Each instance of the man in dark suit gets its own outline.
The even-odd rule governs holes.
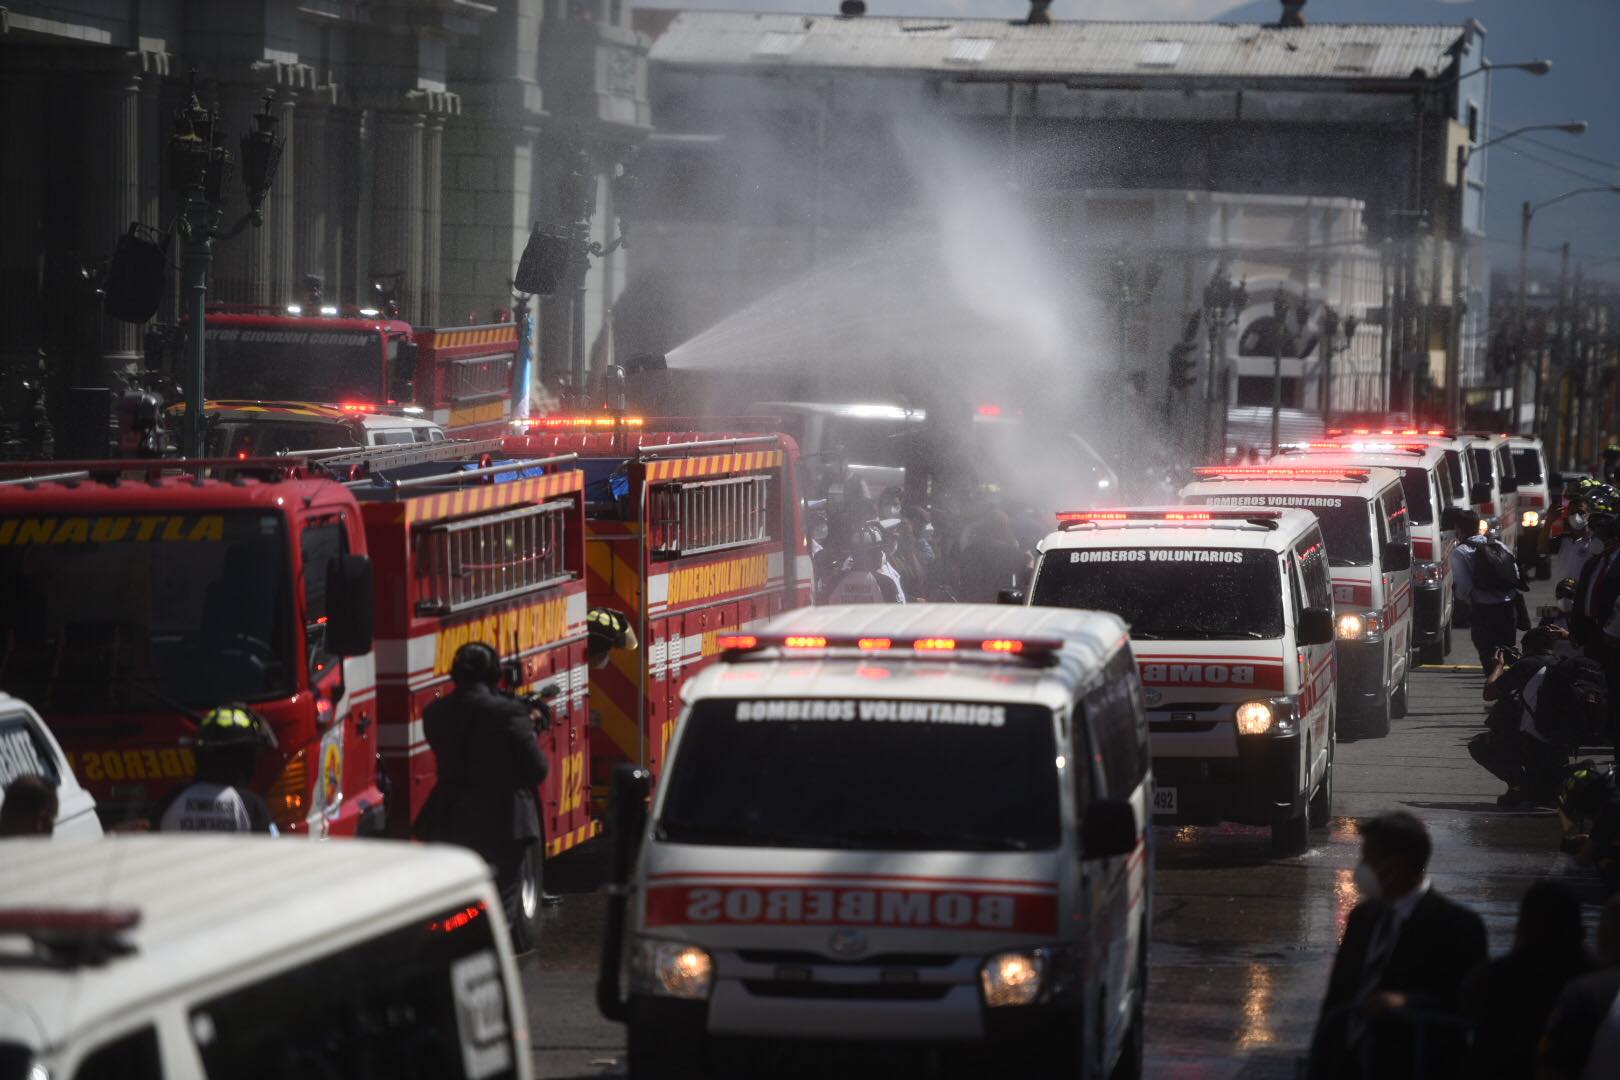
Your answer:
[[[1610,688],[1620,688],[1620,508],[1609,489],[1593,490],[1590,504],[1589,527],[1602,550],[1587,560],[1582,570],[1575,590],[1570,618],[1571,636],[1589,658],[1600,663]],[[1609,721],[1616,747],[1620,753],[1620,695],[1611,690],[1609,697]]]
[[[1312,1075],[1320,1080],[1385,1080],[1421,1076],[1429,1080],[1460,1076],[1466,1046],[1463,1025],[1424,1023],[1422,1072],[1417,1061],[1417,1024],[1437,1014],[1459,1015],[1459,992],[1466,974],[1487,957],[1486,933],[1481,917],[1435,892],[1426,873],[1432,845],[1424,825],[1410,813],[1396,811],[1362,822],[1363,857],[1356,871],[1356,885],[1366,898],[1352,911],[1334,963],[1312,1051]]]
[[[455,691],[424,710],[424,732],[436,758],[440,820],[432,838],[468,847],[482,856],[492,869],[518,953],[533,948],[533,928],[522,911],[521,892],[525,856],[542,857],[535,848],[542,836],[535,793],[547,774],[547,764],[536,740],[534,721],[525,705],[496,691],[500,676],[500,658],[493,648],[479,641],[463,645],[454,656],[450,673]]]

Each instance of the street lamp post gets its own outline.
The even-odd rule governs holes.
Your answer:
[[[1532,219],[1537,212],[1568,199],[1587,193],[1620,193],[1620,185],[1602,185],[1573,189],[1551,199],[1535,204],[1527,200],[1522,203],[1519,262],[1518,300],[1516,316],[1516,337],[1510,389],[1510,430],[1518,433],[1520,418],[1520,387],[1526,350],[1527,320],[1528,259]]]
[[[1223,428],[1215,424],[1218,381],[1225,371],[1225,329],[1240,316],[1248,302],[1246,279],[1234,282],[1230,274],[1228,259],[1221,257],[1203,292],[1203,319],[1207,337],[1207,358],[1208,366],[1205,394],[1205,450],[1211,461],[1219,454],[1224,454],[1224,446],[1212,445],[1219,436],[1224,442]],[[1225,404],[1222,400],[1220,412],[1224,416]]]
[[[283,147],[283,140],[274,134],[278,118],[268,109],[274,95],[267,93],[260,111],[254,115],[254,130],[240,138],[240,151],[249,210],[223,237],[219,231],[224,211],[225,187],[235,166],[224,137],[218,107],[204,108],[193,86],[186,103],[176,111],[168,148],[170,181],[185,201],[177,226],[184,240],[182,273],[190,337],[187,343],[186,409],[182,437],[182,454],[187,457],[202,456],[205,391],[206,306],[208,278],[216,242],[234,237],[251,224],[255,229],[263,224],[262,204],[270,189]]]
[[[1467,166],[1473,155],[1485,149],[1524,134],[1537,131],[1556,131],[1574,135],[1583,135],[1589,126],[1586,121],[1556,122],[1521,126],[1474,146],[1460,145],[1457,149],[1456,174],[1457,206],[1456,221],[1456,240],[1453,244],[1452,288],[1454,292],[1450,341],[1447,357],[1446,382],[1446,420],[1453,429],[1461,425],[1461,338],[1463,318],[1466,312],[1465,293],[1463,289],[1464,250],[1462,241],[1466,224],[1464,205],[1467,187]]]

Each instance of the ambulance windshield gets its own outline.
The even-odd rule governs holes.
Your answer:
[[[1322,495],[1277,492],[1273,493],[1245,493],[1241,495],[1194,495],[1190,502],[1215,506],[1247,506],[1277,508],[1304,508],[1312,511],[1319,520],[1331,566],[1366,566],[1372,563],[1372,527],[1366,499],[1352,496]]]
[[[0,515],[0,688],[49,712],[159,710],[176,703],[200,709],[235,700],[250,702],[292,692],[291,610],[285,531],[280,515],[253,512],[123,513]]]
[[[1033,605],[1094,609],[1115,613],[1129,624],[1133,638],[1145,640],[1231,640],[1280,638],[1283,628],[1278,554],[1262,550],[1225,550],[1202,548],[1124,547],[1109,549],[1060,550],[1049,552],[1043,559],[1033,586]]]
[[[382,345],[378,333],[342,328],[339,322],[333,330],[314,330],[226,326],[207,329],[207,390],[210,400],[297,401],[327,403],[358,402],[378,403],[382,384]]]
[[[858,698],[846,699],[712,699],[698,702],[686,716],[657,829],[660,840],[690,844],[871,850],[1022,851],[1055,848],[1061,838],[1052,712],[1039,706]]]

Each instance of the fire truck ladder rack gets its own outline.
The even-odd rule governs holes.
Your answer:
[[[502,452],[502,442],[499,438],[466,442],[447,442],[386,446],[362,449],[346,449],[302,455],[326,469],[343,470],[364,466],[371,475],[348,483],[358,486],[383,482],[384,478],[377,475],[390,469],[403,468],[429,462],[481,457],[485,454]]]
[[[33,487],[47,483],[76,481],[89,479],[91,475],[88,470],[80,470],[48,474],[38,474],[12,478],[0,479],[0,485],[14,485],[26,487]]]
[[[775,435],[758,436],[695,441],[683,443],[661,444],[642,444],[638,446],[641,460],[645,461],[655,459],[671,452],[686,452],[691,450],[766,444],[777,444],[780,438]]]
[[[574,577],[566,562],[568,512],[578,505],[574,499],[558,499],[537,505],[513,509],[490,515],[436,524],[417,530],[415,539],[420,590],[417,611],[423,615],[444,615],[563,583]]]
[[[769,501],[771,476],[749,475],[715,480],[656,486],[651,493],[651,517],[653,525],[653,550],[656,555],[667,558],[695,555],[756,544],[769,540]]]
[[[448,485],[453,486],[467,481],[544,466],[552,466],[576,463],[580,457],[576,452],[542,458],[515,458],[502,463],[469,470],[383,482],[388,490],[404,490]]]

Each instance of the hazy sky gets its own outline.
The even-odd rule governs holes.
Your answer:
[[[1208,19],[1240,5],[1244,0],[1066,0],[1057,0],[1053,7],[1054,17],[1076,19],[1142,20],[1147,19]],[[869,14],[877,15],[935,15],[947,13],[963,17],[1008,17],[1026,14],[1029,7],[1027,0],[867,0]],[[636,0],[638,6],[798,12],[837,11],[838,0],[702,0],[692,3],[675,0]]]

